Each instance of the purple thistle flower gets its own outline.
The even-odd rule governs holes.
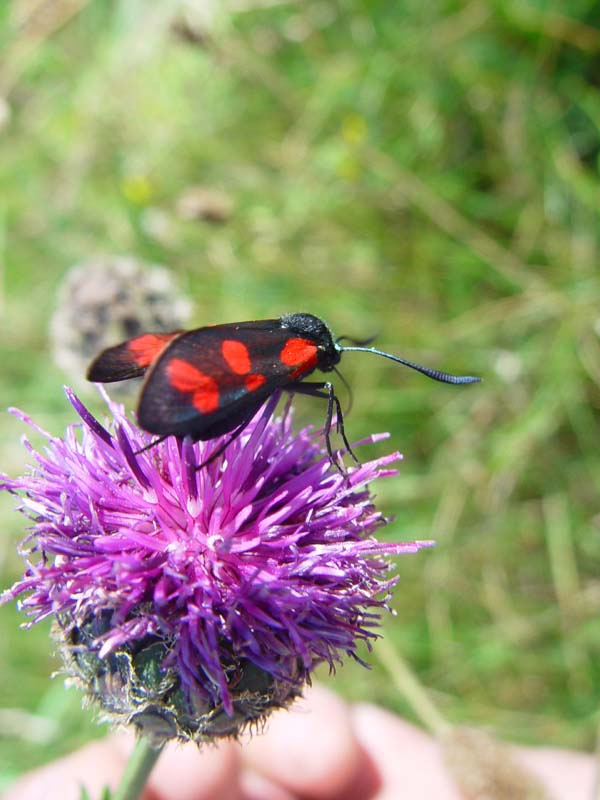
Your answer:
[[[374,507],[367,486],[375,478],[396,474],[388,465],[400,458],[398,452],[353,468],[346,479],[330,465],[314,432],[305,429],[294,435],[287,410],[281,419],[273,416],[278,397],[273,397],[222,455],[200,470],[196,469],[223,440],[196,443],[172,437],[139,454],[150,438],[126,417],[122,407],[106,399],[113,419],[110,433],[68,389],[66,394],[82,421],[69,427],[64,438],[50,436],[21,411],[12,412],[49,440],[42,453],[23,440],[35,462],[28,475],[15,479],[0,474],[0,488],[20,496],[19,510],[34,523],[22,549],[27,571],[0,600],[18,599],[31,624],[52,615],[67,652],[66,667],[111,716],[135,724],[158,739],[175,737],[199,739],[235,734],[247,722],[263,719],[273,707],[286,705],[297,695],[315,667],[324,661],[333,668],[344,654],[357,658],[356,645],[373,640],[381,609],[386,608],[394,582],[386,556],[415,552],[430,542],[382,543],[371,536],[386,521]]]

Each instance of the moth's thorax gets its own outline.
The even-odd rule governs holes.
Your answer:
[[[296,313],[282,316],[280,321],[283,328],[298,337],[313,342],[317,347],[318,368],[323,371],[331,371],[340,359],[341,353],[336,346],[331,332],[326,323],[314,315],[306,313]]]

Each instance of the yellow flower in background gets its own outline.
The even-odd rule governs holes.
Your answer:
[[[148,176],[143,174],[133,174],[125,177],[122,182],[121,186],[122,192],[126,199],[131,203],[135,205],[147,205],[153,197],[153,189],[152,184]]]
[[[349,114],[342,119],[342,137],[348,145],[356,146],[362,143],[365,139],[368,132],[368,127],[365,118],[359,114]]]

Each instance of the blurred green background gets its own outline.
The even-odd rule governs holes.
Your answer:
[[[386,622],[387,639],[412,666],[448,720],[482,725],[511,740],[593,748],[600,691],[600,516],[598,507],[600,346],[598,254],[600,243],[600,8],[591,0],[456,1],[452,0],[235,0],[228,3],[133,0],[21,0],[0,4],[0,407],[19,406],[56,435],[74,418],[60,387],[70,379],[53,362],[47,338],[58,285],[70,266],[99,255],[126,254],[167,265],[195,304],[194,325],[267,317],[302,309],[326,318],[337,335],[376,336],[379,346],[434,367],[484,376],[484,384],[461,388],[437,384],[385,361],[360,354],[345,356],[342,371],[354,389],[354,406],[346,421],[351,440],[385,429],[405,457],[400,476],[376,486],[380,504],[396,520],[384,533],[391,538],[436,538],[436,549],[400,559],[395,618]],[[56,666],[45,624],[23,632],[17,610],[7,605],[0,610],[0,774],[3,781],[100,733],[75,692],[48,678]],[[373,700],[412,718],[412,710],[374,651],[371,672],[349,664],[328,682],[351,697]],[[14,545],[23,535],[24,521],[2,496],[1,585],[8,586],[23,570]],[[25,461],[21,422],[0,413],[0,469],[16,476]],[[320,423],[325,409],[315,400],[297,399],[297,422]],[[191,202],[199,185],[221,206],[212,215]],[[363,458],[388,451],[381,443],[362,450]]]

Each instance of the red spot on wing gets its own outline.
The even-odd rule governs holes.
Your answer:
[[[170,385],[178,391],[192,395],[192,404],[200,413],[205,414],[215,411],[219,404],[219,388],[217,382],[210,376],[200,370],[189,362],[178,358],[174,358],[167,364],[166,371]]]
[[[245,385],[248,391],[252,391],[257,389],[264,384],[266,379],[264,375],[258,374],[249,374],[245,379]]]
[[[234,373],[246,376],[244,382],[245,386],[248,391],[254,391],[264,384],[266,380],[265,376],[261,374],[249,374],[251,369],[251,365],[249,353],[245,344],[238,340],[223,340],[221,347],[223,357],[228,365]]]
[[[239,375],[245,375],[249,373],[251,368],[250,358],[248,350],[245,344],[238,340],[224,340],[221,346],[222,354],[224,359],[232,371]]]
[[[179,332],[164,334],[144,334],[131,340],[127,344],[127,348],[130,352],[136,364],[140,367],[147,367],[155,360],[158,355],[164,348],[166,344],[179,335]]]
[[[312,341],[300,338],[289,338],[280,353],[280,361],[287,366],[297,366],[297,369],[290,375],[293,379],[313,369],[317,366],[318,356],[317,346]]]

